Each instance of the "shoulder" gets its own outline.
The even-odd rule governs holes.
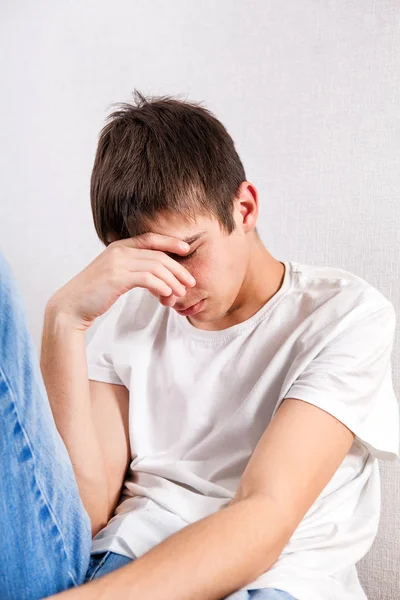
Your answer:
[[[348,310],[359,310],[363,307],[394,307],[389,299],[377,288],[370,282],[358,275],[342,268],[331,266],[305,264],[293,262],[293,279],[292,286],[295,291],[304,296],[314,308],[322,307],[328,303],[328,307],[340,308],[343,313]]]
[[[335,337],[359,324],[362,328],[368,321],[371,331],[379,327],[384,323],[388,323],[391,330],[396,319],[394,306],[386,296],[367,280],[349,271],[336,267],[304,264],[293,262],[292,279],[292,291],[296,305],[296,311],[299,321],[300,344],[305,344],[309,348],[314,342],[319,345],[328,342]]]

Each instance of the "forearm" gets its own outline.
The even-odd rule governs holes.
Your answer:
[[[138,559],[111,573],[84,585],[56,595],[57,600],[111,600],[118,597],[131,600],[219,600],[239,589],[256,578],[271,567],[278,558],[290,535],[290,528],[283,523],[278,507],[268,500],[250,498],[231,505],[178,531]]]
[[[43,329],[40,365],[51,408],[57,428],[67,448],[73,467],[82,501],[91,519],[93,535],[106,524],[108,511],[108,489],[105,468],[92,417],[86,352],[85,333],[73,327],[69,319],[56,308],[48,305],[45,312]]]

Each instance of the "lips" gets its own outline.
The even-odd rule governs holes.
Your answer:
[[[185,311],[191,308],[200,302],[201,301],[198,301],[194,303],[193,304],[186,307],[182,307],[175,305],[174,308],[179,311]]]
[[[174,307],[178,313],[182,316],[193,316],[199,313],[203,308],[205,303],[205,299],[203,299],[184,310],[180,310],[176,307]]]

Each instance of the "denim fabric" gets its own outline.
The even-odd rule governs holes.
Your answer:
[[[8,263],[0,251],[0,446],[1,468],[0,504],[0,600],[38,600],[102,576],[130,562],[126,557],[110,552],[91,556],[91,522],[81,500],[71,461],[63,441],[56,427],[41,374],[38,358],[29,332],[22,298]],[[230,595],[229,600],[279,600],[294,600],[284,592],[263,589]]]
[[[86,574],[85,581],[86,582],[94,580],[132,562],[132,559],[110,551],[109,551],[98,554],[95,554],[91,556],[88,570]]]
[[[250,590],[236,592],[224,598],[224,600],[296,600],[293,596],[282,590],[277,589],[273,588],[264,588],[260,589]]]
[[[7,262],[0,252],[0,446],[1,468],[0,503],[0,599],[5,600],[30,600],[42,598],[82,583],[88,567],[91,548],[91,523],[82,503],[69,455],[56,427],[41,374],[38,357],[29,332],[22,298]]]

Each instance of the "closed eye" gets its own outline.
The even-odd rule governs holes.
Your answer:
[[[172,258],[180,262],[188,260],[190,258],[196,253],[197,249],[195,250],[189,254],[183,256],[171,253],[166,253]]]

